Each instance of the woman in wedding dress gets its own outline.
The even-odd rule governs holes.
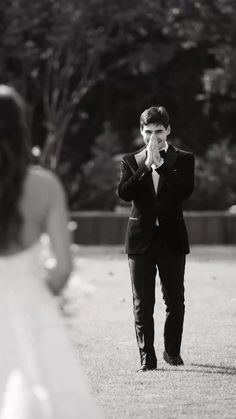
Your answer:
[[[0,256],[4,256],[4,261],[8,260],[9,274],[12,268],[9,262],[27,254],[35,253],[38,248],[40,239],[43,233],[48,233],[57,264],[48,277],[48,283],[53,293],[58,294],[65,284],[71,270],[70,239],[67,224],[67,211],[63,189],[57,177],[49,171],[39,167],[31,165],[30,150],[26,137],[25,108],[22,98],[13,88],[0,84]]]
[[[56,390],[51,381],[57,380],[59,386],[58,371],[53,371],[52,355],[48,356],[50,348],[56,361],[60,351],[66,344],[61,337],[60,331],[56,332],[60,326],[56,312],[56,303],[51,294],[58,295],[65,285],[71,271],[70,239],[67,224],[67,211],[64,192],[60,182],[56,176],[46,169],[31,165],[30,148],[26,138],[25,107],[21,96],[11,87],[0,84],[0,418],[35,419],[43,417],[61,417],[59,413],[55,416],[52,412],[52,393]],[[45,269],[40,258],[41,250],[40,237],[45,233],[49,236],[51,248],[57,262],[49,269]],[[57,399],[58,408],[62,407]]]

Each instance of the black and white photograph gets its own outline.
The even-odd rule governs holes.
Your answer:
[[[236,419],[236,27],[236,1],[232,0],[8,0],[0,3],[0,355],[0,419]]]

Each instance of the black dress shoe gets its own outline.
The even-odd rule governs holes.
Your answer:
[[[183,359],[182,359],[180,355],[177,356],[173,356],[169,355],[165,350],[163,353],[163,357],[165,361],[169,364],[173,366],[177,366],[184,365]]]
[[[157,367],[156,366],[142,365],[141,366],[137,371],[138,372],[145,372],[153,370],[156,370]]]

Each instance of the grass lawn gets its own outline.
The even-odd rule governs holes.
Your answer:
[[[205,418],[236,418],[236,247],[194,247],[187,259],[185,280],[186,298],[186,310],[182,348],[182,356],[186,364],[181,367],[171,367],[162,360],[163,344],[163,327],[165,315],[165,309],[158,280],[157,279],[155,318],[156,335],[155,344],[158,361],[158,370],[154,371],[138,374],[139,358],[134,331],[132,305],[132,297],[127,258],[121,247],[89,247],[79,246],[75,251],[78,256],[75,259],[75,270],[65,294],[63,310],[75,350],[90,384],[91,392],[102,410],[106,419],[140,418],[144,419]]]

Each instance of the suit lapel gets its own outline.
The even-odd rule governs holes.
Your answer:
[[[165,160],[165,164],[167,164],[169,168],[173,167],[176,161],[178,155],[176,151],[175,147],[170,144],[169,145],[164,160]],[[165,182],[165,179],[163,175],[160,175],[157,192],[156,197],[158,198],[159,195],[162,189]]]
[[[169,144],[165,157],[165,163],[169,166],[167,167],[172,168],[174,165],[178,156],[177,150],[176,149],[173,145]]]
[[[135,173],[137,170],[145,160],[146,158],[146,147],[143,147],[142,149],[132,155],[130,155],[130,157],[128,161],[129,166],[132,172]]]
[[[145,146],[134,155],[135,161],[138,167],[139,167],[145,162],[147,153],[146,150],[146,146]]]

